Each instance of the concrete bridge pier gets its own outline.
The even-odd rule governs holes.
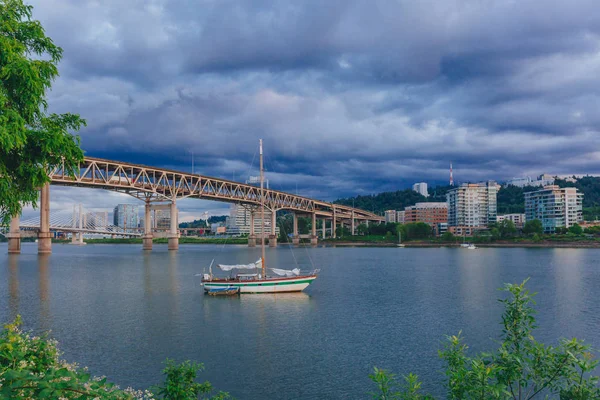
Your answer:
[[[20,216],[16,216],[11,219],[9,231],[7,235],[8,243],[8,254],[21,254],[21,237],[19,228],[20,224]]]
[[[41,188],[40,201],[40,227],[38,235],[38,254],[51,254],[52,250],[52,241],[51,243],[52,235],[50,232],[50,186],[48,182]]]
[[[318,242],[316,224],[316,213],[314,212],[312,213],[311,230],[311,237],[310,242],[311,246],[316,246]]]
[[[354,210],[352,210],[351,213],[351,235],[354,236],[355,234],[355,217]]]
[[[256,247],[255,223],[255,215],[254,211],[250,211],[250,233],[248,239],[248,247]]]
[[[324,218],[322,220],[322,239],[326,239],[326,224],[327,220],[328,219]]]
[[[292,241],[293,245],[297,246],[300,244],[300,240],[298,230],[298,217],[296,213],[292,213],[293,219],[293,230]]]
[[[269,247],[277,247],[276,225],[276,210],[273,209],[271,212],[272,213],[271,218],[271,232],[269,236]]]
[[[336,211],[335,207],[333,207],[333,211],[332,228],[332,234],[331,236],[334,240],[336,237],[336,226],[337,224]]]
[[[153,246],[153,238],[151,220],[151,213],[152,211],[149,198],[147,199],[145,204],[144,225],[144,234],[142,238],[143,242],[143,250],[151,251]]]
[[[172,250],[175,251],[179,249],[179,242],[178,221],[178,217],[177,212],[176,201],[172,199],[170,210],[170,230],[168,240],[168,250]]]

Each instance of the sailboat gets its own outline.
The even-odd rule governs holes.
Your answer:
[[[264,221],[264,205],[265,199],[264,188],[263,151],[262,138],[259,142],[260,150],[260,198],[261,220],[261,258],[255,262],[247,264],[226,265],[217,264],[222,271],[233,273],[228,277],[222,278],[214,276],[212,272],[212,262],[209,268],[209,273],[203,274],[202,283],[205,292],[209,293],[213,291],[226,288],[237,289],[240,294],[249,293],[267,293],[300,292],[310,285],[317,277],[319,270],[315,270],[305,275],[297,268],[290,270],[275,268],[267,268],[265,248]],[[267,276],[267,270],[272,271],[275,276]],[[236,270],[243,270],[247,273],[237,273]]]

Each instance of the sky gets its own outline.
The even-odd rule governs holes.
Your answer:
[[[48,96],[51,111],[79,113],[89,125],[79,132],[86,155],[190,171],[193,156],[197,174],[241,180],[256,173],[258,138],[264,139],[267,174],[273,188],[325,200],[408,188],[413,182],[446,183],[452,162],[455,181],[503,180],[520,176],[547,174],[600,174],[600,98],[600,16],[596,0],[450,0],[340,1],[118,0],[33,0],[34,15],[65,54],[59,66],[60,75]],[[52,209],[67,209],[80,202],[90,209],[108,209],[120,202],[136,202],[132,197],[109,192],[52,187]],[[180,202],[182,220],[192,219],[206,210],[215,215],[227,213],[227,204],[195,200]]]

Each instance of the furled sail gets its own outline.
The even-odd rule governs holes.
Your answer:
[[[300,274],[300,269],[296,268],[292,270],[288,270],[273,268],[270,269],[276,274],[280,276],[292,277],[297,276]]]
[[[226,265],[218,264],[219,268],[223,270],[224,271],[230,271],[236,269],[261,269],[262,267],[262,260],[260,259],[254,263],[246,264]]]

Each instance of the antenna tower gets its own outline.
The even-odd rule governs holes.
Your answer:
[[[452,163],[450,163],[450,178],[449,182],[450,186],[454,186],[453,174]]]

